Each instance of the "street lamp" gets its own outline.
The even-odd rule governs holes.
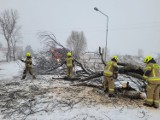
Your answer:
[[[104,15],[107,19],[106,34],[106,41],[105,54],[105,62],[107,59],[106,60],[107,57],[107,43],[108,31],[108,23],[109,19],[108,15],[107,15],[101,11],[96,7],[94,7],[94,10],[99,12]]]

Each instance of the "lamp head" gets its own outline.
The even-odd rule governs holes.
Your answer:
[[[96,11],[98,11],[100,10],[96,7],[94,7],[95,12]]]

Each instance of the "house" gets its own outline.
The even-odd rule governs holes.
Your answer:
[[[7,48],[1,47],[0,48],[0,61],[6,61],[7,52],[8,52]],[[17,46],[16,49],[17,49],[15,54],[16,58],[19,58],[23,56],[23,47],[21,46]],[[12,50],[11,52],[13,52]]]
[[[6,61],[7,49],[8,48],[5,48],[1,47],[0,50],[0,61]]]

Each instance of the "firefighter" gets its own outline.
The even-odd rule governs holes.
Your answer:
[[[160,84],[160,67],[157,63],[156,65],[156,61],[150,56],[148,56],[144,58],[144,63],[146,63],[146,67],[145,68],[143,77],[147,80],[146,81],[148,84],[146,89],[147,93],[147,99],[146,97],[144,105],[149,106],[154,106],[155,108],[159,108],[159,104],[160,100],[159,102],[160,98],[159,100]]]
[[[70,51],[69,53],[68,51],[67,56],[67,57],[65,61],[67,68],[67,77],[70,78],[72,77],[73,73],[74,62]]]
[[[113,59],[112,57],[111,61],[107,62],[105,66],[104,73],[103,71],[104,79],[103,85],[104,89],[104,92],[107,92],[108,90],[109,94],[108,96],[110,97],[114,97],[114,78],[115,80],[118,76],[118,65],[117,67],[118,57],[117,56],[113,56]]]
[[[28,72],[32,75],[33,79],[37,79],[36,78],[32,71],[32,58],[30,53],[28,53],[30,52],[26,53],[26,60],[24,61],[25,60],[20,60],[25,63],[25,68],[23,74],[22,79],[25,79],[27,72]]]

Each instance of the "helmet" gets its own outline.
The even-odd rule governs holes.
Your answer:
[[[67,55],[69,58],[71,56],[71,52],[68,52]]]
[[[113,56],[112,60],[113,59],[117,60],[115,61],[118,62],[119,58],[118,60],[118,56]]]
[[[27,57],[30,57],[31,55],[28,51],[26,54]]]
[[[146,56],[144,59],[144,63],[147,63],[153,59],[151,56]]]

